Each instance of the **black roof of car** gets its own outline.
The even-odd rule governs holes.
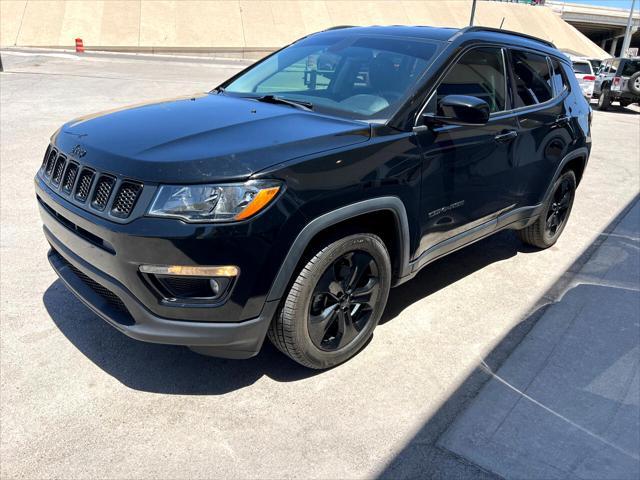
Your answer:
[[[493,41],[526,47],[531,47],[546,50],[552,49],[554,54],[559,54],[552,42],[522,33],[512,31],[480,26],[473,26],[461,28],[434,27],[428,26],[409,26],[395,25],[393,26],[341,26],[333,27],[324,31],[347,30],[355,34],[374,35],[384,35],[428,39],[440,41],[452,41],[463,36],[486,41]]]

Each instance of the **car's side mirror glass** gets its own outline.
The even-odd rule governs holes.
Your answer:
[[[477,97],[464,95],[447,95],[438,102],[438,115],[426,113],[422,115],[423,124],[427,126],[448,125],[463,125],[474,126],[483,125],[488,122],[490,114],[490,108],[487,102]]]

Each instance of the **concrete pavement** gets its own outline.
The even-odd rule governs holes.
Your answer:
[[[568,225],[556,246],[541,252],[524,247],[511,232],[504,232],[469,247],[425,269],[414,280],[392,291],[384,319],[367,348],[346,364],[322,374],[300,368],[267,345],[259,356],[249,361],[225,361],[198,356],[183,348],[144,344],[128,339],[97,318],[64,288],[49,267],[31,181],[40,163],[50,136],[63,122],[80,115],[154,99],[205,91],[240,68],[216,63],[163,62],[118,58],[99,59],[70,56],[25,56],[2,52],[6,73],[0,74],[0,477],[5,478],[368,478],[378,476],[460,478],[491,478],[496,475],[436,444],[441,435],[474,398],[487,379],[474,374],[486,359],[495,372],[539,317],[540,307],[556,301],[578,269],[574,265],[601,242],[603,232],[636,197],[640,188],[640,117],[636,111],[594,112],[594,149]]]
[[[630,480],[640,478],[640,203],[636,202],[594,254],[571,279],[557,301],[549,306],[542,317],[496,373],[486,362],[482,365],[492,378],[471,405],[454,423],[440,440],[439,445],[504,478],[558,478]]]

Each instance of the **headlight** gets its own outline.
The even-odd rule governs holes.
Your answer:
[[[204,185],[177,186],[167,185],[160,186],[148,212],[149,216],[179,218],[189,222],[223,222],[244,220],[254,215],[266,207],[275,197],[281,188],[281,183],[273,181],[257,180],[239,184]]]

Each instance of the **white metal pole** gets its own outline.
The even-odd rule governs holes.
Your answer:
[[[632,0],[631,8],[629,14],[627,25],[626,27],[624,39],[620,56],[624,58],[627,57],[627,51],[630,45],[631,38],[631,34],[633,18],[633,13],[635,5],[635,0]]]

